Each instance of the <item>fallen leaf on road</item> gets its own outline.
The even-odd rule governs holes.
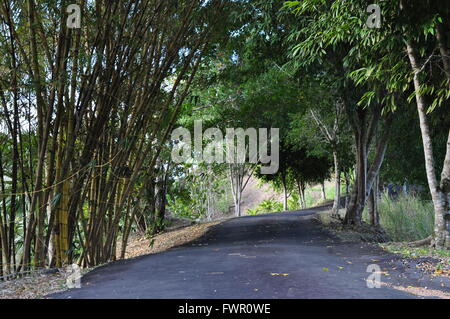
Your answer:
[[[286,273],[271,273],[271,276],[287,276],[290,274]]]
[[[443,275],[450,276],[450,270],[438,269],[436,269],[434,273],[434,275],[438,276]]]

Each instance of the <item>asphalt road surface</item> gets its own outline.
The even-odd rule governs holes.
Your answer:
[[[195,298],[230,298],[234,299],[287,298],[416,298],[416,296],[392,287],[439,287],[445,291],[449,291],[450,286],[445,287],[448,283],[434,281],[420,272],[405,265],[403,258],[385,252],[373,245],[361,243],[343,243],[324,230],[312,216],[320,209],[252,216],[232,219],[215,226],[200,239],[161,253],[139,257],[134,259],[117,261],[98,268],[82,277],[82,287],[48,296],[52,298],[172,298],[188,299]],[[370,264],[375,264],[381,267],[381,288],[368,288],[366,279],[372,274],[366,271]]]

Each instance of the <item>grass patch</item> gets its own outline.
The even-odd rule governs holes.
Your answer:
[[[404,243],[387,243],[385,244],[380,244],[381,247],[386,250],[393,253],[402,255],[402,256],[410,258],[431,257],[442,259],[446,259],[450,265],[450,251],[446,250],[442,250],[436,249],[429,247],[411,247]]]
[[[423,239],[431,235],[433,231],[434,219],[434,211],[432,203],[411,195],[401,195],[395,199],[391,199],[387,194],[383,194],[381,199],[378,204],[381,225],[391,239],[396,242],[413,241]],[[367,211],[365,210],[362,218],[367,222],[369,218]]]
[[[283,204],[280,202],[274,199],[268,199],[263,201],[255,208],[247,210],[247,215],[256,215],[270,213],[278,212],[283,211]]]

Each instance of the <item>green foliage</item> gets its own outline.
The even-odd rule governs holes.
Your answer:
[[[300,202],[300,200],[298,192],[292,192],[289,198],[288,199],[288,206],[289,210],[298,210],[302,208]]]
[[[168,210],[172,212],[176,217],[182,218],[197,219],[203,217],[206,213],[202,205],[204,198],[204,193],[200,194],[195,198],[191,197],[189,193],[181,193],[174,195],[168,194],[167,198],[168,202]]]
[[[431,256],[437,258],[442,258],[449,259],[450,257],[450,251],[446,250],[437,249],[430,247],[419,247],[415,248],[403,243],[390,243],[386,244],[382,244],[381,247],[389,251],[396,254],[400,254],[408,258],[428,257]],[[450,260],[446,261],[450,264]],[[438,266],[439,268],[439,263]]]
[[[312,151],[306,148],[302,148],[298,149],[294,146],[280,142],[280,164],[279,171],[275,174],[269,175],[255,174],[261,180],[270,183],[275,190],[282,191],[285,185],[286,186],[286,190],[292,192],[298,190],[298,183],[305,184],[312,184],[321,182],[328,178],[332,164],[329,154],[323,153],[319,155],[315,155]]]
[[[274,199],[269,199],[261,202],[256,208],[247,210],[247,215],[257,215],[262,214],[279,212],[283,211],[283,204],[280,202]]]
[[[154,242],[154,241],[152,238],[159,232],[160,232],[165,229],[165,227],[169,224],[163,219],[156,218],[152,223],[150,223],[146,231],[146,237],[150,239],[151,239],[150,247],[152,247]]]
[[[437,1],[405,2],[404,9],[400,11],[400,1],[382,1],[377,3],[381,8],[382,28],[369,28],[364,24],[368,16],[366,10],[368,3],[362,0],[348,1],[304,0],[303,1],[287,1],[285,7],[295,13],[302,28],[292,33],[290,39],[295,44],[291,52],[295,65],[304,66],[315,63],[325,66],[332,61],[342,58],[342,66],[347,78],[362,89],[362,93],[357,98],[361,106],[369,106],[374,100],[384,104],[392,110],[397,108],[398,102],[406,98],[398,93],[406,93],[410,101],[414,98],[415,92],[410,90],[412,81],[411,67],[404,53],[406,40],[413,38],[418,47],[419,54],[426,62],[427,72],[421,72],[422,84],[421,92],[430,97],[429,112],[447,101],[450,95],[447,80],[442,77],[442,67],[430,59],[436,47],[433,38],[436,34],[436,25],[448,16],[448,7],[442,6]]]
[[[174,183],[170,193],[167,194],[168,204],[168,210],[175,216],[181,218],[198,219],[207,218],[213,214],[218,212],[227,213],[231,202],[230,196],[226,191],[229,187],[228,179],[224,176],[222,172],[202,165],[195,165],[187,164],[180,167],[182,171],[179,178]]]
[[[399,184],[406,182],[409,184],[420,185],[424,187],[425,193],[424,195],[428,195],[427,179],[426,175],[422,141],[417,111],[409,106],[405,106],[400,109],[394,123],[389,142],[384,162],[380,172],[380,178],[382,181]],[[436,160],[436,173],[441,172],[446,150],[446,140],[449,133],[441,128],[450,127],[450,117],[446,117],[436,112],[429,114],[430,128],[430,132],[432,137],[433,149],[433,154]]]
[[[432,203],[410,195],[402,195],[395,199],[391,199],[387,194],[383,194],[379,204],[380,224],[393,241],[414,241],[426,238],[432,234],[434,222],[434,211]],[[365,212],[364,216],[367,222],[368,218],[367,212]]]

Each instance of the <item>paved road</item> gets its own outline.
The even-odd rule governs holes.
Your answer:
[[[74,289],[50,296],[54,298],[234,298],[414,298],[411,294],[387,287],[368,289],[366,282],[368,265],[376,263],[389,272],[389,276],[383,275],[381,281],[395,285],[430,286],[429,279],[420,278],[414,270],[411,276],[405,276],[409,269],[403,268],[401,258],[386,253],[369,244],[353,243],[342,243],[322,229],[313,218],[314,210],[281,213],[232,219],[216,226],[204,236],[198,240],[162,253],[144,256],[135,259],[118,261],[96,269],[83,277],[81,289]]]

